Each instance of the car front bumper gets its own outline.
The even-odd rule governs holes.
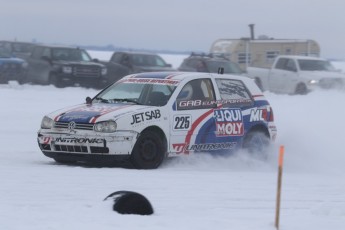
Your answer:
[[[39,147],[44,154],[45,155],[52,158],[67,158],[72,161],[97,161],[97,159],[103,161],[111,161],[122,157],[129,156],[131,153],[137,137],[137,133],[128,131],[116,132],[111,134],[97,133],[70,133],[67,132],[63,133],[47,131],[41,129],[38,133],[37,139]]]

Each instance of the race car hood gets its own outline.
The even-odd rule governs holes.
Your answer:
[[[147,108],[149,106],[138,105],[127,103],[110,104],[100,103],[96,103],[90,105],[86,104],[75,106],[62,110],[53,113],[49,116],[56,122],[69,122],[73,121],[77,123],[95,123],[101,121],[112,119],[115,119],[127,113],[134,113],[132,112]]]
[[[176,70],[172,68],[167,66],[168,67],[162,67],[148,66],[142,67],[144,66],[135,66],[134,68],[136,72],[153,72],[170,71],[176,71]]]

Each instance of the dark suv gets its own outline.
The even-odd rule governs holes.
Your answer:
[[[244,72],[239,66],[239,65],[233,62],[222,56],[210,54],[206,55],[207,54],[200,54],[192,53],[189,57],[185,58],[178,69],[179,71],[194,72],[202,72],[217,73],[220,67],[224,68],[224,73],[227,74],[233,74],[240,75],[244,74]]]
[[[101,88],[108,84],[107,76],[107,70],[105,66],[95,60],[93,60],[86,50],[75,47],[54,46],[48,45],[38,45],[34,47],[30,56],[27,60],[28,62],[28,72],[26,78],[27,82],[42,84],[52,84],[58,87],[71,86],[77,84],[83,86],[98,88]]]
[[[127,68],[129,73],[151,72],[160,71],[175,71],[177,70],[173,69],[171,64],[167,64],[162,57],[156,54],[140,52],[115,52],[112,56],[108,64],[110,66],[107,68],[111,69],[113,67],[110,65],[121,65],[122,67]]]

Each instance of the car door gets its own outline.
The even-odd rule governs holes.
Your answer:
[[[31,81],[36,83],[47,84],[49,81],[49,75],[51,67],[51,65],[49,61],[51,57],[49,48],[40,47],[36,47],[33,52],[32,55],[28,61],[28,81]]]
[[[213,110],[215,126],[215,139],[218,146],[219,150],[229,150],[234,149],[240,147],[247,129],[249,128],[249,118],[250,114],[249,110],[254,104],[254,102],[249,91],[243,82],[239,80],[234,79],[220,78],[215,79],[220,98],[221,99],[217,100],[218,107]]]
[[[170,118],[170,151],[172,153],[186,153],[207,150],[207,146],[214,142],[213,138],[215,129],[213,117],[213,110],[216,106],[214,88],[211,79],[206,78],[192,80],[186,83],[178,94],[177,98],[171,109]]]
[[[287,93],[291,92],[291,88],[293,84],[297,79],[297,69],[296,64],[293,59],[289,58],[280,58],[277,63],[274,69],[271,70],[269,78],[269,86],[272,91],[282,93]]]

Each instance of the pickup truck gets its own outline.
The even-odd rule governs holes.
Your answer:
[[[257,84],[263,91],[267,90],[278,93],[295,94],[305,94],[317,88],[329,89],[332,88],[343,88],[345,81],[345,74],[341,73],[334,68],[330,62],[325,59],[315,57],[301,56],[278,56],[275,60],[271,69],[252,67],[247,67],[247,72],[248,76],[254,79]]]

